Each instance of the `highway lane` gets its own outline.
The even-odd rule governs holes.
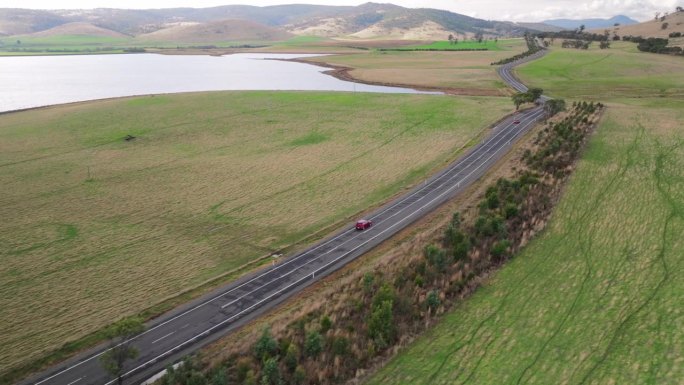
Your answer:
[[[333,272],[395,234],[456,195],[481,176],[492,165],[506,154],[512,143],[533,126],[544,114],[540,106],[504,120],[494,128],[487,139],[473,148],[463,157],[409,192],[371,213],[368,217],[375,225],[366,231],[355,231],[352,224],[345,229],[300,253],[280,260],[275,265],[245,277],[149,323],[145,332],[133,338],[131,343],[142,352],[137,359],[126,364],[126,384],[139,383],[191,352],[217,339],[285,300],[321,278]],[[24,383],[69,385],[108,384],[116,383],[102,370],[98,357],[108,348],[102,345],[49,370]]]

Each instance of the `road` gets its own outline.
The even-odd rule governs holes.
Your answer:
[[[469,185],[480,177],[496,162],[507,153],[512,144],[534,125],[544,115],[540,106],[504,120],[494,127],[487,139],[475,146],[464,156],[402,196],[386,204],[367,216],[375,225],[364,231],[356,231],[351,223],[341,231],[298,254],[281,258],[272,266],[242,278],[148,323],[146,331],[132,339],[131,344],[140,350],[140,355],[126,365],[125,384],[138,384],[190,353],[216,340],[268,310],[325,276],[330,274],[405,228],[466,189]],[[89,385],[115,384],[114,380],[102,368],[98,358],[108,349],[107,345],[103,344],[50,369],[22,383],[26,384]],[[521,85],[510,73],[511,67],[502,66],[499,71],[503,79],[517,89]]]

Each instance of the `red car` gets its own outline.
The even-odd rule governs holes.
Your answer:
[[[372,225],[372,221],[364,219],[362,219],[357,221],[355,226],[356,230],[364,230],[370,228]]]
[[[516,124],[520,124],[520,120],[514,120],[513,123]]]

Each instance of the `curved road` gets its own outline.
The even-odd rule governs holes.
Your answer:
[[[473,148],[463,157],[412,190],[368,215],[375,225],[366,231],[354,231],[353,225],[298,254],[283,258],[271,267],[247,276],[148,323],[146,331],[132,339],[132,345],[139,349],[140,356],[126,365],[125,384],[140,383],[186,355],[223,336],[285,300],[322,277],[328,275],[382,242],[452,198],[485,173],[487,169],[508,152],[511,145],[543,116],[542,107],[537,107],[508,118],[498,124],[487,139]],[[102,368],[98,358],[108,349],[107,345],[103,344],[44,372],[23,383],[39,385],[55,384],[64,385],[107,385],[116,383]],[[516,63],[510,63],[497,69],[502,78],[517,90],[527,89],[512,76],[510,70]],[[520,123],[513,123],[516,118]]]

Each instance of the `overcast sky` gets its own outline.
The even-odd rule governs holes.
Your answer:
[[[388,1],[376,0],[376,2],[389,2],[399,5],[413,8],[422,7],[444,9],[454,12],[485,19],[520,21],[539,21],[552,18],[585,18],[596,17],[605,18],[620,14],[626,15],[641,21],[651,19],[655,12],[673,11],[677,6],[684,6],[684,0],[526,0],[522,1],[506,0],[400,0]],[[243,4],[259,6],[293,3],[336,5],[358,5],[367,1],[341,0],[326,1],[318,0],[175,0],[23,0],[0,0],[0,8],[67,9],[83,9],[103,7],[110,8],[136,8],[207,7],[231,4]]]

